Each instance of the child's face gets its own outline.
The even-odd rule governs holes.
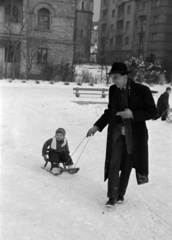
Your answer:
[[[64,137],[62,133],[56,133],[56,137],[57,141],[60,141],[64,139]]]

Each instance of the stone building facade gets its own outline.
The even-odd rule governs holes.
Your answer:
[[[78,63],[88,63],[90,60],[91,36],[92,32],[92,25],[93,11],[93,7],[94,1],[92,0],[76,0],[76,6],[75,25],[75,62]]]
[[[26,73],[34,75],[38,75],[47,63],[55,65],[63,63],[68,63],[69,65],[73,63],[74,55],[74,39],[75,17],[75,0],[62,0],[58,1],[50,0],[45,1],[35,0],[0,0],[0,65],[1,75],[5,75],[9,77],[25,77]]]

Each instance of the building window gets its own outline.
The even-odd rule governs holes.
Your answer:
[[[90,11],[93,11],[93,3],[91,1],[90,6]]]
[[[84,10],[85,8],[85,2],[82,2],[81,5],[81,9]]]
[[[103,5],[107,5],[108,1],[109,0],[103,0]]]
[[[145,26],[146,24],[146,16],[144,15],[139,17],[137,22],[137,26]]]
[[[129,43],[129,37],[125,37],[125,45],[128,45]]]
[[[14,47],[12,46],[5,46],[5,62],[12,62],[10,63],[15,62],[16,62],[16,56],[13,55],[15,54]]]
[[[117,21],[117,29],[123,29],[123,20],[119,20],[121,21]]]
[[[80,30],[80,37],[82,37],[83,39],[84,35],[84,31],[82,30]]]
[[[106,30],[106,24],[102,24],[102,32],[105,32]]]
[[[122,35],[118,35],[117,37],[116,35],[116,44],[122,44]]]
[[[152,41],[156,41],[157,39],[157,35],[158,34],[154,33],[152,35]]]
[[[118,15],[120,15],[124,14],[124,4],[123,4],[119,6],[118,9]]]
[[[110,39],[109,46],[111,49],[113,46],[113,39],[114,38]]]
[[[112,18],[116,17],[115,16],[115,10],[112,10]]]
[[[127,14],[130,14],[131,12],[131,6],[130,4],[127,8]]]
[[[148,2],[147,4],[147,2],[143,2],[142,4],[142,8],[144,11],[147,7]]]
[[[156,7],[160,6],[160,0],[153,0],[152,7]]]
[[[136,6],[137,6],[137,10],[139,10],[140,6],[139,1]]]
[[[114,30],[114,24],[111,24],[110,29],[112,33]]]
[[[127,21],[126,24],[126,30],[130,28],[130,21]]]
[[[106,19],[107,17],[107,10],[103,10],[102,13],[103,19]]]
[[[43,8],[39,10],[38,13],[38,28],[48,30],[50,29],[50,14],[49,10],[45,9],[47,8]]]
[[[38,48],[37,55],[37,63],[40,64],[47,64],[48,56],[48,49],[46,48]]]
[[[154,24],[157,24],[158,22],[159,16],[154,16],[154,18],[153,16],[151,20],[153,21],[151,21],[153,25]]]
[[[8,4],[5,9],[5,22],[8,22],[19,23],[20,18],[19,14],[19,10],[17,6],[16,5]]]
[[[101,46],[104,47],[105,47],[105,37],[102,37],[101,40]]]

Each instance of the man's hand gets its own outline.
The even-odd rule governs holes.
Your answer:
[[[133,114],[131,110],[129,109],[125,109],[125,111],[117,112],[116,115],[119,116],[120,116],[124,119],[126,119],[133,118]]]
[[[86,137],[89,137],[93,135],[98,131],[98,127],[96,126],[94,126],[90,129],[89,130],[87,133]]]

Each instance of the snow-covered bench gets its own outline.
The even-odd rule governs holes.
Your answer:
[[[154,94],[158,93],[158,91],[152,90],[151,89],[152,94]]]
[[[77,88],[73,88],[75,96],[78,97],[82,94],[89,95],[101,95],[103,99],[104,98],[108,95],[108,93],[109,89],[107,88],[89,88],[79,87],[75,87]],[[158,93],[158,91],[152,90],[151,89],[152,94],[154,94]]]
[[[77,88],[73,88],[75,96],[78,97],[82,94],[91,95],[101,95],[103,99],[104,98],[108,95],[108,93],[109,89],[107,88],[89,88],[79,87],[75,87]]]

